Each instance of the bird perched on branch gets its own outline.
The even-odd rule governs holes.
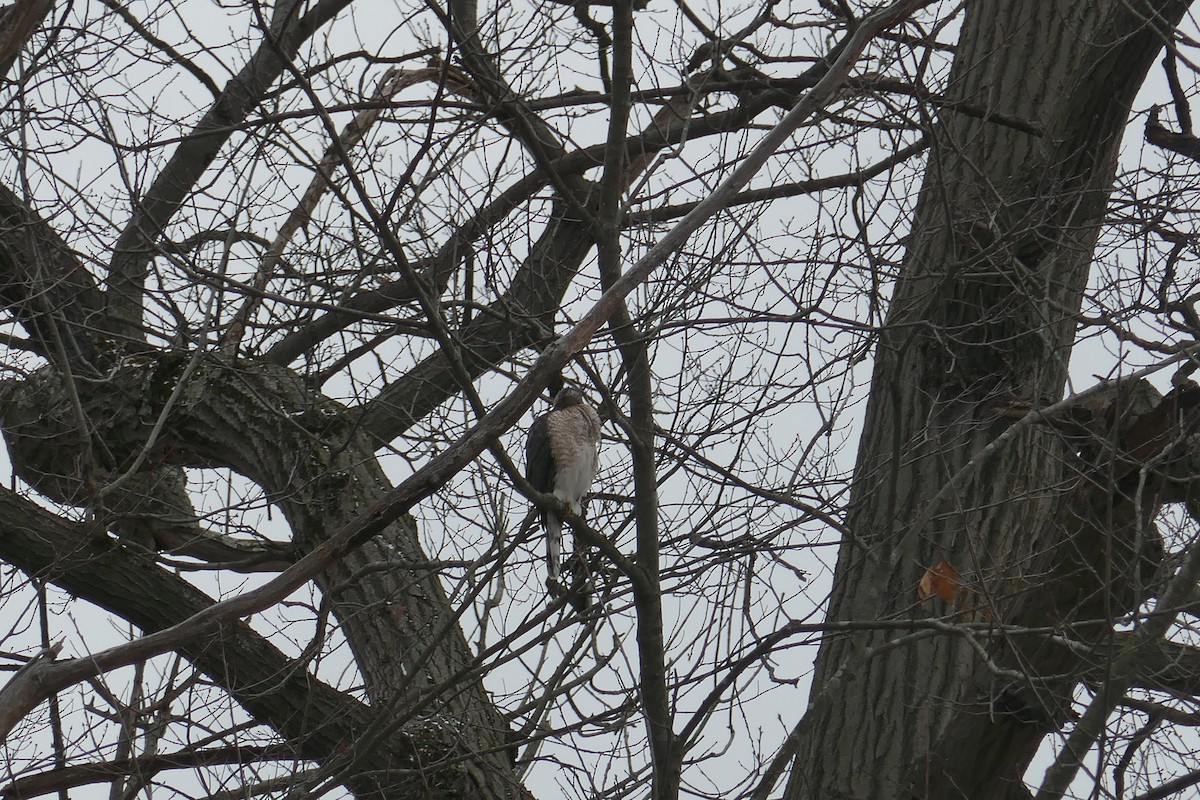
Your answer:
[[[553,495],[562,501],[573,514],[582,515],[584,498],[590,488],[596,473],[601,422],[595,410],[586,403],[582,394],[574,388],[564,388],[555,396],[552,409],[535,420],[529,431],[526,446],[526,477],[536,490]],[[555,597],[565,591],[560,578],[562,520],[553,511],[542,510],[541,517],[547,540],[547,588]]]

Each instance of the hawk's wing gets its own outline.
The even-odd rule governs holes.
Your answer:
[[[526,478],[539,492],[550,493],[554,491],[554,465],[551,451],[548,418],[549,414],[545,414],[537,418],[530,427],[526,443]]]
[[[555,467],[551,446],[551,430],[550,417],[553,411],[536,419],[529,430],[526,443],[526,477],[535,489],[546,494],[554,492],[555,476]],[[559,564],[561,557],[561,522],[556,514],[547,510],[541,510],[540,517],[546,534],[547,546],[547,584],[555,592],[559,584]]]

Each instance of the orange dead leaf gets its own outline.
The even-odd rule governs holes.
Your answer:
[[[956,599],[964,589],[962,578],[956,568],[947,560],[943,559],[925,571],[918,585],[918,597],[923,602],[933,597],[938,597],[951,606],[956,605]]]

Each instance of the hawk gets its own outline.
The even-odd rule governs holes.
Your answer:
[[[587,404],[581,392],[573,388],[564,388],[555,396],[552,409],[535,420],[529,431],[526,446],[526,477],[536,490],[558,497],[575,515],[583,514],[583,500],[590,488],[596,473],[601,422],[595,410]],[[556,595],[563,591],[560,579],[562,521],[553,511],[542,510],[541,517],[547,540],[547,588]]]

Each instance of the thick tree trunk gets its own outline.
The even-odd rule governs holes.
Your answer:
[[[57,374],[48,369],[5,387],[2,397],[8,441],[15,465],[24,478],[60,502],[78,502],[90,482],[110,482],[148,441],[150,429],[179,380],[186,383],[147,463],[158,469],[201,466],[230,468],[254,480],[287,515],[298,551],[310,551],[392,488],[375,459],[373,446],[345,408],[308,390],[301,379],[285,368],[244,364],[233,367],[204,359],[184,378],[190,356],[179,354],[161,358],[127,357],[117,360],[101,392],[84,398],[83,410],[114,463],[81,470],[80,442],[73,426],[74,412]],[[514,777],[508,754],[508,725],[487,695],[449,599],[422,549],[412,519],[404,518],[334,563],[315,580],[345,634],[363,676],[373,713],[370,727],[358,730],[353,744],[355,761],[375,770],[374,784],[390,796],[405,796],[419,786],[433,797],[517,798],[527,795]],[[217,677],[253,714],[266,705],[242,694],[242,683]],[[378,764],[390,759],[396,776],[378,775]],[[394,750],[396,740],[410,743],[408,753]],[[356,789],[365,782],[348,780]]]
[[[910,249],[880,344],[849,514],[849,525],[866,548],[843,542],[834,581],[829,619],[898,622],[942,615],[947,610],[918,603],[917,585],[928,568],[945,558],[970,582],[989,619],[1009,623],[1046,617],[1047,607],[1028,600],[1029,592],[1050,580],[1048,552],[1066,536],[1062,506],[1072,500],[1074,454],[1057,431],[1032,425],[988,457],[972,462],[1012,421],[1005,409],[1040,405],[1061,397],[1081,298],[1114,171],[1115,155],[1133,97],[1186,2],[983,0],[969,4],[949,86],[913,225]],[[872,651],[903,634],[892,629],[827,639],[818,656],[807,737],[796,755],[786,798],[1005,798],[1024,794],[1021,778],[1044,733],[1063,722],[1061,706],[1070,686],[1012,687],[982,664],[975,650],[962,638],[933,637]],[[953,112],[954,101],[1037,124],[1041,137]],[[1022,662],[1009,655],[1017,668],[1051,667],[1051,661]],[[960,473],[952,491],[941,491]]]

